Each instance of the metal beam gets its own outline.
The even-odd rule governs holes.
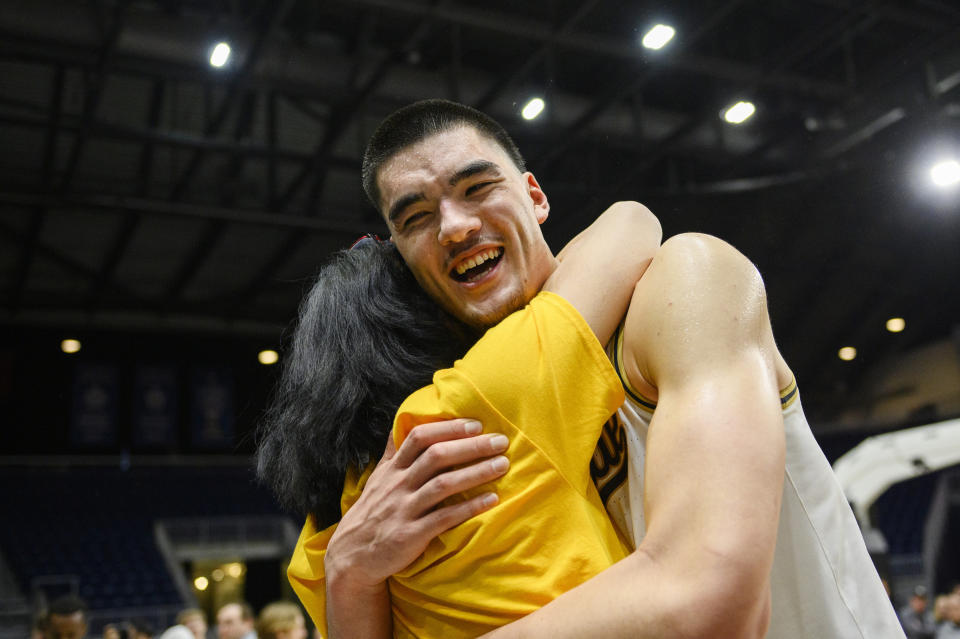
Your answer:
[[[305,234],[297,232],[290,232],[258,270],[256,275],[239,291],[234,295],[232,301],[227,303],[224,314],[228,317],[235,316],[240,309],[257,299],[264,289],[274,283],[276,274],[292,257],[307,238]]]
[[[196,274],[212,253],[216,245],[219,241],[227,225],[224,220],[208,220],[201,233],[200,238],[176,271],[162,297],[161,306],[161,311],[165,311],[172,307],[182,295],[184,291]]]
[[[457,102],[461,101],[462,52],[462,42],[461,29],[460,25],[455,24],[450,27],[450,51],[448,57],[448,65],[445,73],[449,99]]]
[[[61,122],[64,78],[64,69],[62,65],[57,65],[54,70],[51,88],[51,95],[47,117],[40,120],[40,125],[46,129],[40,188],[44,193],[50,191],[53,183],[53,173],[56,162],[57,139]],[[11,309],[18,309],[27,282],[38,242],[45,221],[47,210],[42,206],[34,206],[28,226],[28,231],[21,246],[20,258],[16,267],[9,299]]]
[[[924,12],[909,9],[897,5],[903,3],[883,2],[863,2],[848,0],[810,0],[815,4],[857,12],[863,15],[873,15],[881,19],[907,26],[915,27],[934,32],[944,31],[945,21],[942,16],[929,15]],[[960,10],[955,9],[951,10],[946,5],[942,5],[938,8],[944,13],[955,19],[960,17]]]
[[[581,114],[556,140],[549,150],[530,164],[542,171],[564,154],[590,124],[612,105],[639,92],[645,84],[655,77],[665,66],[647,66],[642,70],[632,70],[636,75],[635,80],[615,84],[589,106]],[[698,29],[676,46],[670,59],[683,57],[683,48],[689,48],[743,3],[744,0],[730,0],[699,24]],[[634,45],[634,63],[638,57]],[[753,75],[759,75],[759,71]]]
[[[98,107],[106,83],[111,61],[114,55],[123,25],[125,12],[131,0],[121,0],[115,8],[113,18],[97,56],[97,62],[95,71],[87,76],[88,82],[82,112],[80,127],[73,144],[59,189],[62,195],[69,191],[73,179],[89,133],[89,125],[93,118]]]
[[[67,270],[91,281],[95,280],[98,275],[97,271],[66,255],[54,247],[38,239],[34,244],[34,251]],[[0,233],[6,237],[15,244],[21,245],[28,240],[29,232],[25,232],[0,220]],[[116,283],[111,283],[111,287],[125,298],[139,303],[145,301],[140,296]],[[12,303],[7,308],[15,313],[21,307],[21,300],[17,299],[16,304]]]
[[[805,130],[793,130],[784,135],[770,138],[743,158],[743,162],[753,161],[760,162],[773,149],[790,149],[795,146],[807,149],[806,168],[817,166],[828,158],[845,158],[847,154],[859,148],[876,133],[900,122],[908,122],[929,111],[938,96],[943,94],[938,83],[934,85],[938,95],[925,95],[916,89],[922,86],[920,64],[942,51],[955,47],[960,38],[960,28],[953,26],[946,32],[920,45],[915,42],[908,43],[890,55],[888,60],[879,61],[871,76],[858,78],[859,88],[855,97],[838,106],[845,125],[834,133],[822,132],[812,144],[808,142],[809,132]],[[916,101],[921,96],[926,99],[926,103]],[[801,162],[800,153],[792,152]],[[725,176],[735,174],[732,168]],[[903,78],[910,73],[915,73],[913,77]]]
[[[185,133],[155,130],[101,121],[92,121],[89,126],[90,134],[101,138],[129,142],[160,145],[191,150],[201,150],[206,152],[230,154],[237,153],[260,159],[268,159],[273,155],[277,160],[299,163],[307,163],[313,158],[313,154],[262,145],[247,141],[213,140]],[[0,124],[37,128],[46,128],[50,126],[48,117],[36,115],[16,115],[0,114]],[[324,160],[331,165],[340,168],[360,170],[360,159],[339,155],[331,155]],[[65,114],[58,119],[57,128],[62,131],[78,132],[80,125],[77,117]]]
[[[482,111],[486,110],[500,94],[512,88],[529,74],[536,66],[542,62],[553,47],[553,40],[542,42],[538,48],[518,67],[507,77],[497,80],[474,104],[475,108]],[[578,23],[594,9],[600,0],[589,0],[580,4],[579,8],[556,29],[554,39],[569,35]]]
[[[236,151],[231,156],[221,183],[226,189],[221,195],[221,206],[231,206],[235,203],[237,194],[236,182],[242,174],[247,156]],[[249,137],[252,129],[258,96],[254,91],[248,91],[241,99],[238,115],[233,134],[234,141],[238,142]]]
[[[277,197],[278,181],[278,137],[279,133],[278,110],[278,97],[276,93],[271,91],[267,96],[266,106],[267,144],[268,151],[267,164],[266,208],[270,208]]]
[[[343,234],[347,237],[359,235],[370,230],[358,210],[357,220],[333,220],[281,214],[262,211],[249,211],[152,199],[105,195],[88,195],[74,194],[66,198],[33,192],[14,192],[9,190],[0,191],[0,207],[5,206],[22,212],[31,207],[44,207],[50,210],[93,210],[113,212],[119,215],[125,215],[132,211],[144,214],[206,220],[217,220],[235,224],[294,230],[300,232],[324,234],[329,233]],[[382,231],[385,227],[373,230]]]
[[[416,30],[399,46],[382,59],[360,88],[334,106],[323,136],[313,153],[313,157],[292,180],[276,204],[279,210],[287,210],[296,195],[307,180],[313,175],[313,185],[308,201],[308,210],[316,201],[322,188],[328,168],[327,159],[333,147],[345,130],[350,120],[379,85],[394,63],[401,60],[427,36],[432,28],[432,21],[428,19],[419,24]],[[441,3],[433,3],[432,8],[437,11],[441,10]]]
[[[204,129],[204,137],[212,138],[217,135],[235,106],[237,99],[248,87],[248,83],[252,70],[259,60],[267,43],[279,27],[294,4],[294,0],[281,0],[277,3],[265,3],[265,11],[269,11],[264,27],[258,34],[241,67],[232,78],[219,109]],[[177,200],[182,198],[205,155],[204,150],[196,150],[170,194],[170,199]]]
[[[387,11],[417,16],[432,14],[439,20],[535,42],[549,43],[558,48],[616,58],[633,63],[644,56],[634,40],[614,40],[603,34],[569,34],[558,37],[549,24],[541,21],[519,19],[514,15],[460,5],[449,5],[433,10],[430,6],[411,0],[338,0],[344,4],[379,8]],[[790,93],[817,95],[821,97],[837,98],[848,94],[846,88],[840,84],[794,74],[764,74],[762,69],[731,60],[709,56],[678,52],[676,46],[669,56],[659,57],[657,64],[667,69],[684,71],[700,75],[710,75],[724,80],[768,86]],[[691,38],[683,38],[686,43],[706,33],[741,4],[744,0],[731,0],[704,21],[700,21]]]
[[[107,288],[113,281],[118,267],[140,222],[140,214],[132,210],[123,219],[112,244],[108,250],[101,266],[97,279],[90,288],[84,304],[88,311],[93,311]],[[139,197],[147,197],[149,190],[149,183],[152,170],[154,145],[153,141],[147,141],[141,151],[138,193]],[[154,131],[159,125],[166,85],[162,77],[154,80],[147,125]]]

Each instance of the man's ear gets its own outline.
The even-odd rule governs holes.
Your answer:
[[[539,225],[545,222],[549,214],[550,207],[549,202],[545,193],[540,186],[535,176],[530,172],[526,172],[524,175],[527,184],[528,192],[534,204],[534,211]]]

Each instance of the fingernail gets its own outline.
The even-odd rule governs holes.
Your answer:
[[[509,441],[505,435],[499,434],[490,436],[489,441],[490,445],[493,450],[502,450],[507,448]]]
[[[485,507],[490,507],[494,505],[498,502],[498,496],[494,493],[488,493],[482,497],[481,503]]]
[[[468,421],[464,423],[465,434],[472,435],[478,434],[482,432],[482,424],[478,421]]]
[[[493,469],[498,472],[503,472],[509,467],[509,463],[506,457],[500,456],[493,459],[491,463]]]

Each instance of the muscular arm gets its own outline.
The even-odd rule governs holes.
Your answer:
[[[652,385],[658,391],[658,406],[648,432],[644,498],[648,529],[637,552],[537,612],[490,635],[497,637],[763,637],[769,614],[769,573],[773,559],[784,469],[783,425],[778,400],[777,370],[783,365],[772,339],[761,280],[752,265],[730,246],[707,236],[682,236],[666,242],[635,290],[626,322],[625,355],[628,377],[635,386]]]

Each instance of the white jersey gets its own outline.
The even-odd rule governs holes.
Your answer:
[[[786,464],[781,511],[771,579],[772,613],[767,639],[904,639],[904,634],[867,551],[860,529],[826,458],[814,438],[802,410],[795,381],[780,393],[785,428]],[[646,436],[656,405],[632,388],[622,373],[622,331],[606,350],[623,382],[628,398],[606,425],[590,468],[609,515],[632,548],[642,542],[646,529],[643,505],[645,447]]]

